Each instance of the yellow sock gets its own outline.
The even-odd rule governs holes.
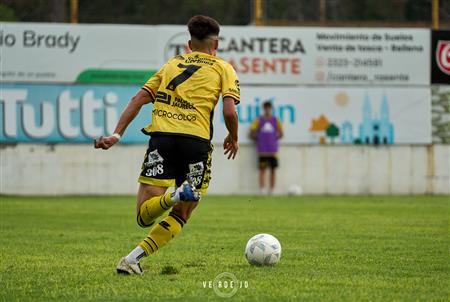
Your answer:
[[[171,212],[168,217],[164,219],[158,224],[154,226],[151,230],[149,234],[139,245],[146,252],[146,256],[152,254],[165,245],[180,232],[185,222],[182,218]]]
[[[173,202],[171,200],[171,193],[167,193],[160,196],[156,196],[149,199],[144,202],[141,206],[139,212],[137,216],[137,223],[142,227],[148,227],[152,225],[158,217],[162,215],[162,214],[173,206]]]

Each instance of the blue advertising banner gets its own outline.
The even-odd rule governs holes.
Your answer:
[[[273,112],[283,125],[284,131],[283,144],[426,144],[431,143],[431,96],[429,88],[394,87],[387,88],[373,87],[368,88],[354,87],[248,87],[242,89],[241,104],[237,107],[240,143],[245,144],[253,143],[249,137],[250,124],[262,114],[261,105],[266,101],[273,102]],[[37,143],[92,143],[93,138],[112,134],[122,111],[140,86],[100,85],[67,85],[3,84],[0,90],[0,142],[5,143],[30,142]],[[140,130],[151,122],[152,103],[144,107],[126,131],[120,143],[147,143],[149,137],[143,134]],[[213,143],[221,143],[228,133],[222,114],[222,102],[219,101],[213,123],[214,129]]]
[[[0,114],[2,121],[0,125],[0,141],[4,143],[27,142],[60,143],[90,143],[96,137],[112,134],[121,113],[131,98],[141,88],[137,86],[68,85],[38,85],[2,84],[0,91]],[[140,113],[128,128],[121,142],[126,143],[146,143],[149,137],[141,133],[140,129],[144,127],[151,122],[151,115],[152,105],[150,104],[142,109]]]

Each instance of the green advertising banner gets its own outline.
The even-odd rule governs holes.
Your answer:
[[[129,70],[107,69],[89,69],[80,73],[77,77],[76,82],[86,84],[86,83],[107,84],[135,84],[140,85],[146,81],[151,76],[157,72],[152,70],[141,71],[137,70]]]

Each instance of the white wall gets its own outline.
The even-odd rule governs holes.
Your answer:
[[[301,185],[305,194],[450,194],[450,145],[435,145],[430,147],[424,146],[384,146],[380,147],[352,146],[283,146],[280,153],[280,168],[276,193],[285,193],[290,185],[295,184]],[[89,145],[54,145],[20,144],[15,146],[0,145],[1,165],[1,193],[6,194],[46,195],[61,194],[134,194],[137,187],[136,181],[146,146],[142,145],[119,145],[108,151],[95,150]],[[209,193],[214,194],[252,194],[257,192],[257,161],[253,146],[242,146],[238,157],[234,162],[226,160],[222,154],[221,146],[217,145],[213,158],[213,178]]]

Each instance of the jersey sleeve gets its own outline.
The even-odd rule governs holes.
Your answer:
[[[277,118],[277,128],[280,133],[283,133],[283,126],[279,118]]]
[[[250,129],[251,131],[256,132],[258,130],[260,119],[258,118],[256,118],[252,123],[250,127]]]
[[[164,65],[157,73],[150,77],[147,81],[142,87],[142,89],[146,90],[152,97],[154,101],[156,98],[156,94],[158,90],[162,80],[162,76],[166,65]]]
[[[221,81],[222,85],[221,90],[222,98],[226,97],[230,97],[234,99],[235,100],[235,104],[239,104],[240,102],[240,90],[239,81],[235,71],[231,65],[230,64],[226,64],[222,73],[221,77]]]

